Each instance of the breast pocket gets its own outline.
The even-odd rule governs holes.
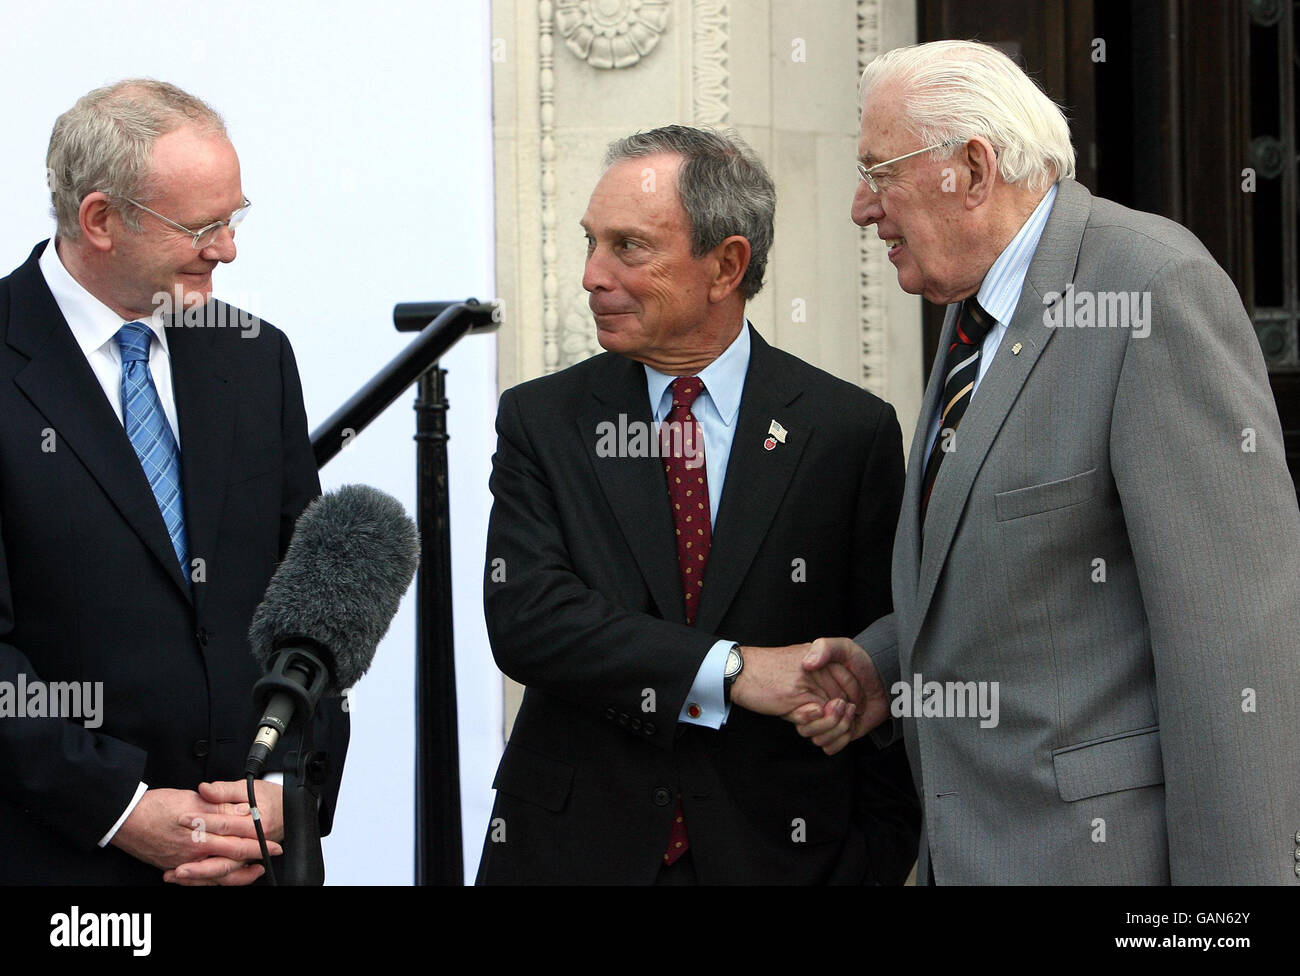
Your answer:
[[[1096,467],[1060,480],[997,493],[995,497],[997,521],[1007,521],[1069,507],[1086,501],[1096,494],[1099,477]]]
[[[278,474],[283,463],[283,446],[278,441],[241,448],[232,460],[230,479],[227,483],[228,487],[239,485],[270,474]]]

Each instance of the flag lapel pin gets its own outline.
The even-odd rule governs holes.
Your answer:
[[[772,420],[769,428],[768,435],[764,442],[765,449],[769,451],[773,450],[778,443],[785,443],[788,431],[777,420]]]

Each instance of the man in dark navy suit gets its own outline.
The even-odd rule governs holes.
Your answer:
[[[760,161],[738,138],[672,125],[615,143],[582,222],[588,246],[584,279],[604,355],[507,391],[500,402],[485,585],[487,625],[498,666],[528,687],[496,778],[497,797],[481,862],[481,883],[902,883],[914,859],[919,816],[906,763],[897,749],[845,748],[857,688],[841,688],[833,669],[811,675],[801,668],[811,638],[848,632],[889,611],[889,561],[903,478],[900,428],[890,405],[767,344],[745,319],[745,304],[761,287],[773,226],[775,189]],[[837,755],[822,754],[781,717],[811,717],[812,741]]]
[[[57,232],[0,284],[0,763],[0,881],[26,883],[250,883],[262,873],[241,775],[255,726],[250,691],[259,674],[247,641],[248,624],[304,507],[319,491],[295,360],[282,332],[210,299],[214,267],[235,259],[234,228],[247,210],[238,161],[219,116],[198,99],[159,81],[127,81],[87,94],[56,122],[47,160]],[[347,738],[347,719],[336,701],[325,701],[318,712],[317,744],[331,751],[335,772],[323,794],[322,829],[328,832]],[[259,805],[271,838],[282,835],[279,785],[259,782]],[[4,692],[22,688],[27,700],[3,708]]]

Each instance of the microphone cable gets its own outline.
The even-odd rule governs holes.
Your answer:
[[[273,869],[255,793],[255,779],[254,774],[248,773],[246,779],[248,797],[251,815],[257,836],[267,877],[271,886],[277,886],[277,879]]]

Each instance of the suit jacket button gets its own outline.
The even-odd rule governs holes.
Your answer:
[[[643,723],[642,731],[648,735],[654,735],[656,731],[656,727],[654,723],[650,722]]]
[[[1300,863],[1297,863],[1295,867],[1295,874],[1300,877]]]
[[[630,721],[630,727],[636,731],[640,731],[642,725],[641,721],[637,718],[633,717]]]
[[[209,752],[209,744],[207,739],[197,739],[193,744],[192,751],[194,756],[198,758],[204,758],[208,756]]]
[[[672,799],[672,791],[665,787],[659,787],[654,789],[653,794],[653,801],[655,805],[662,806],[668,806]]]
[[[196,633],[196,638],[201,646],[207,647],[208,642],[208,635],[206,629],[201,626]]]
[[[1298,831],[1295,836],[1295,841],[1297,845],[1300,845],[1300,831]]]
[[[623,727],[628,727],[630,719],[629,715],[625,713],[620,713],[618,720],[618,723]]]
[[[617,712],[614,707],[610,706],[605,711],[605,717],[612,721],[617,719]]]

